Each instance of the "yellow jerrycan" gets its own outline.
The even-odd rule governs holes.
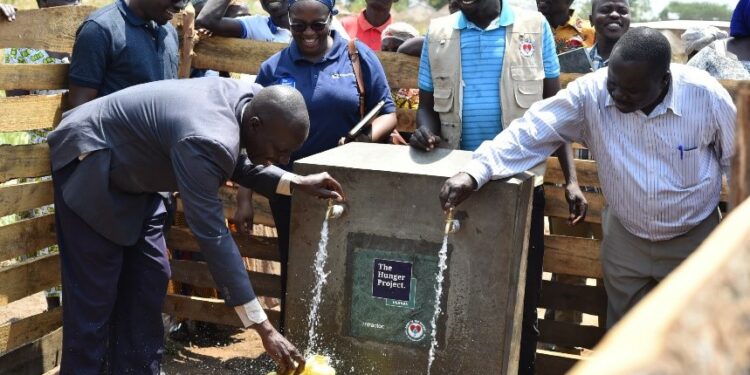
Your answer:
[[[301,375],[335,375],[336,373],[334,369],[330,366],[328,357],[320,355],[314,355],[307,359],[305,368]],[[272,372],[267,375],[277,375],[277,372]],[[293,375],[293,370],[288,373]]]

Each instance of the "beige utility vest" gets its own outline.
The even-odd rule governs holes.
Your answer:
[[[522,116],[533,103],[542,99],[543,83],[545,76],[542,51],[544,17],[540,13],[513,8],[515,19],[514,23],[506,27],[506,41],[499,86],[502,115],[502,128],[505,129],[513,120]],[[460,145],[462,130],[463,81],[462,77],[461,60],[460,30],[455,28],[455,17],[448,16],[436,19],[430,22],[428,40],[429,56],[434,92],[434,109],[439,115],[441,123],[441,137],[443,141],[439,147],[458,149]],[[541,185],[546,168],[546,163],[542,163],[531,170],[536,176],[536,185]]]

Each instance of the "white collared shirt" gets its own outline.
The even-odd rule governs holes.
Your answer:
[[[597,161],[602,190],[611,211],[633,235],[653,241],[667,240],[687,232],[715,210],[719,201],[723,173],[727,178],[733,149],[736,115],[736,109],[727,91],[705,72],[679,64],[671,64],[672,82],[666,98],[647,116],[641,111],[625,114],[617,109],[606,88],[608,69],[603,69],[580,78],[553,97],[534,104],[521,119],[515,121],[494,139],[483,143],[474,154],[471,162],[464,168],[481,186],[491,179],[505,178],[530,168],[544,160],[564,142],[579,142],[587,145]]]

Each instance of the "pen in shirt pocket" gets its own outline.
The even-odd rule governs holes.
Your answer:
[[[684,152],[685,152],[691,151],[697,149],[697,146],[686,148],[682,145],[678,145],[678,149],[680,153],[680,159],[683,160],[684,160]]]

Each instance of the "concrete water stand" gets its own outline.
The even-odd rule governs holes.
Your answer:
[[[434,311],[435,285],[438,258],[445,227],[445,215],[439,204],[438,194],[444,181],[459,171],[472,157],[468,152],[438,149],[426,154],[404,146],[353,143],[295,162],[295,173],[306,174],[328,171],[343,185],[347,200],[344,213],[329,222],[328,258],[326,270],[330,272],[320,308],[320,322],[317,331],[325,353],[335,359],[333,365],[339,374],[425,374],[430,340],[430,320]],[[455,210],[461,229],[449,236],[448,265],[437,332],[438,350],[431,374],[515,374],[517,370],[527,241],[533,180],[528,173],[510,179],[491,182]],[[292,342],[307,343],[307,317],[314,276],[312,267],[328,202],[297,193],[292,200],[291,239],[286,313],[288,334]]]

